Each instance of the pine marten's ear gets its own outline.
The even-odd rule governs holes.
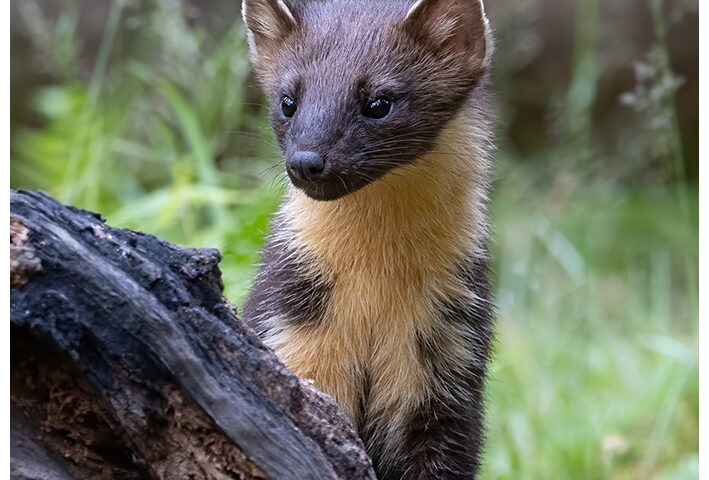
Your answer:
[[[244,0],[242,4],[242,13],[244,21],[248,29],[248,36],[253,58],[256,60],[260,57],[272,57],[277,51],[285,39],[297,26],[296,18],[284,0]]]
[[[493,49],[493,40],[487,17],[486,17],[482,0],[417,0],[408,12],[402,26],[405,31],[414,38],[444,52],[449,51],[457,53],[466,54],[474,67],[483,69],[489,67]]]

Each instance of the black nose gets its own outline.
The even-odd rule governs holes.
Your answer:
[[[325,165],[324,159],[320,154],[310,151],[300,151],[293,154],[286,164],[288,172],[293,176],[302,181],[311,181],[319,177],[323,172]]]

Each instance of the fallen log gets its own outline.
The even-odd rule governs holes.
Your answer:
[[[375,479],[370,461],[358,436],[332,399],[293,375],[236,316],[235,308],[223,297],[218,250],[180,247],[147,234],[108,227],[100,215],[58,203],[43,193],[11,191],[11,473],[16,479],[336,479]]]

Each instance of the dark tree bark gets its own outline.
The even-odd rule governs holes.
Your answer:
[[[358,436],[332,399],[292,375],[236,316],[234,307],[223,297],[218,250],[184,248],[142,233],[108,227],[98,214],[63,205],[41,193],[17,191],[11,192],[11,466],[13,478],[22,479],[315,479],[374,479],[371,463]]]

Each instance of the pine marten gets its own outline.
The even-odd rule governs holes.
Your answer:
[[[485,94],[494,42],[481,0],[243,0],[243,10],[254,67],[270,103],[270,119],[285,158],[286,171],[292,183],[274,220],[263,254],[262,264],[244,308],[244,318],[290,369],[335,398],[362,437],[380,479],[471,479],[477,474],[483,434],[483,392],[492,336],[492,308],[489,292],[486,209],[492,120]]]

